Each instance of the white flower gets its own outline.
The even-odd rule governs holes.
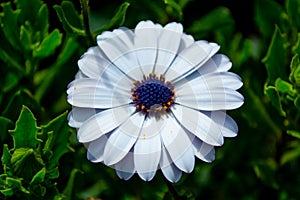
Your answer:
[[[217,44],[204,41],[194,41],[193,37],[184,33],[181,23],[170,23],[163,27],[150,21],[141,21],[133,31],[123,27],[110,32],[105,32],[97,37],[98,46],[90,48],[78,62],[79,70],[74,81],[69,84],[67,92],[68,96],[67,100],[74,107],[69,115],[69,125],[78,129],[78,141],[83,143],[87,149],[87,158],[92,162],[101,162],[116,169],[117,175],[127,181],[135,172],[144,180],[148,181],[152,179],[159,168],[170,182],[178,182],[183,172],[189,173],[193,170],[196,157],[206,162],[214,161],[215,155],[214,146],[222,146],[225,137],[233,137],[237,135],[238,128],[236,122],[224,111],[240,107],[244,100],[242,95],[236,91],[243,85],[239,76],[228,71],[231,67],[231,63],[225,55],[215,53],[220,49]]]

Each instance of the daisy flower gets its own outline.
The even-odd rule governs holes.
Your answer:
[[[145,181],[151,181],[159,168],[169,182],[178,182],[183,172],[189,173],[193,171],[196,157],[206,162],[212,162],[215,157],[215,146],[222,146],[225,137],[233,137],[237,135],[238,127],[234,120],[226,114],[226,110],[236,109],[242,105],[244,100],[243,96],[236,91],[243,85],[239,76],[228,71],[231,67],[231,61],[224,55],[215,53],[221,48],[216,44],[202,40],[194,41],[193,37],[184,33],[182,25],[174,22],[164,26],[148,21],[140,21],[133,31],[124,27],[103,33],[97,37],[97,46],[89,48],[78,62],[79,70],[74,80],[69,84],[67,92],[67,100],[73,107],[68,118],[70,126],[76,128],[79,142],[83,143],[87,150],[87,158],[92,162],[101,162],[115,169],[118,176],[126,181],[136,173]]]

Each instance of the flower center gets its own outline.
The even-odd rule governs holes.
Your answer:
[[[164,75],[157,76],[150,73],[149,76],[144,76],[142,81],[136,81],[132,84],[135,86],[131,89],[132,93],[132,100],[136,107],[136,111],[138,112],[140,111],[147,114],[151,111],[149,110],[158,111],[170,111],[170,107],[174,104],[175,97],[174,86],[169,81],[165,81]]]

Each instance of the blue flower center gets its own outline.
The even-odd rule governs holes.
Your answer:
[[[164,77],[161,75],[159,78],[155,75],[150,74],[147,78],[145,75],[143,81],[137,81],[132,84],[136,87],[132,88],[132,100],[136,107],[136,111],[138,112],[140,111],[146,114],[149,113],[152,108],[156,110],[162,110],[169,111],[171,106],[174,104],[175,94],[173,90],[174,90],[174,88],[170,82],[166,82]]]

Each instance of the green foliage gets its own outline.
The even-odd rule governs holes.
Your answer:
[[[260,32],[261,32],[264,37],[267,38],[271,37],[273,33],[275,24],[276,25],[283,25],[285,20],[286,15],[282,6],[275,1],[271,0],[256,0],[255,7],[255,19]]]
[[[299,35],[300,37],[299,17],[300,1],[287,0],[285,3],[285,8],[272,1],[262,1],[262,3],[257,3],[261,10],[265,8],[265,12],[259,12],[257,15],[258,22],[263,22],[259,25],[266,25],[271,22],[276,25],[267,54],[263,60],[266,67],[268,76],[264,89],[265,93],[273,105],[282,117],[282,126],[283,138],[290,138],[284,142],[280,141],[283,148],[279,154],[280,160],[279,165],[275,168],[275,172],[283,169],[290,164],[298,161],[300,156],[300,140],[300,112],[299,101],[300,97],[299,76]],[[283,199],[291,198],[293,186],[289,186],[289,189],[285,188],[285,191],[281,193]],[[266,31],[262,31],[265,36],[269,36],[270,28]],[[276,187],[281,187],[286,184],[282,183],[281,186],[276,184]],[[279,183],[276,181],[269,181],[274,183]],[[273,12],[271,17],[272,10],[277,12]],[[264,6],[268,5],[268,9]]]
[[[6,117],[15,120],[23,105],[27,105],[32,109],[41,113],[42,108],[39,104],[39,99],[33,98],[33,94],[38,86],[34,84],[34,79],[38,70],[42,67],[40,63],[45,62],[45,59],[53,55],[62,42],[62,33],[57,29],[50,31],[49,28],[49,11],[47,5],[39,0],[32,0],[28,1],[24,0],[16,0],[14,5],[12,2],[1,3],[2,12],[0,14],[0,19],[1,27],[0,31],[1,41],[1,49],[0,58],[3,63],[2,65],[4,84],[1,84],[0,89],[1,90],[0,97],[0,109],[2,114]]]
[[[279,28],[276,25],[275,29],[270,46],[269,47],[268,52],[266,56],[263,60],[266,66],[268,74],[268,85],[270,84],[274,84],[276,79],[280,76],[285,80],[287,79],[287,74],[286,67],[283,67],[287,65],[287,45],[286,36],[280,32]],[[282,58],[280,59],[277,58]]]
[[[33,57],[46,57],[52,54],[57,47],[61,44],[62,36],[63,35],[59,33],[59,30],[55,29],[50,34],[46,36],[39,46],[33,53]]]
[[[234,21],[231,14],[229,9],[225,7],[218,7],[211,11],[200,19],[194,21],[188,31],[194,35],[195,34],[201,34],[197,37],[202,37],[206,35],[213,34],[217,34],[224,33],[223,36],[226,33],[230,34],[233,30],[234,25]]]
[[[39,0],[30,0],[30,2],[23,0],[17,0],[16,3],[17,9],[14,11],[10,2],[0,4],[3,9],[3,11],[0,16],[1,16],[2,30],[4,34],[6,41],[7,39],[9,44],[3,48],[9,48],[9,45],[15,48],[21,52],[26,52],[25,56],[25,60],[32,61],[32,55],[33,57],[37,56],[43,58],[48,56],[54,53],[55,49],[60,45],[62,36],[58,30],[49,34],[48,32],[49,26],[48,19],[49,15],[47,7]],[[44,48],[50,44],[52,45],[48,48]],[[3,59],[9,59],[4,57]],[[19,63],[21,65],[23,64]]]
[[[128,2],[124,2],[124,3],[120,5],[115,14],[110,21],[103,25],[99,28],[97,28],[95,32],[93,33],[92,34],[89,25],[89,16],[87,5],[87,1],[82,0],[81,3],[83,13],[79,14],[78,14],[75,8],[73,3],[70,1],[63,1],[61,5],[55,5],[54,8],[55,9],[60,20],[63,26],[65,31],[68,33],[73,34],[87,38],[91,37],[94,40],[95,36],[104,31],[107,30],[121,26],[124,24],[126,12],[130,4]],[[91,43],[93,43],[92,40]]]
[[[1,177],[0,191],[5,197],[14,196],[20,198],[39,198],[44,197],[47,199],[51,199],[59,194],[58,192],[54,193],[49,193],[47,189],[55,188],[56,184],[55,179],[59,177],[58,162],[63,155],[69,151],[68,145],[69,129],[65,122],[67,113],[62,114],[45,125],[38,127],[35,118],[32,113],[27,107],[23,106],[22,110],[18,119],[14,130],[10,131],[14,142],[13,148],[9,149],[7,145],[4,145],[2,159],[1,158],[4,173]]]
[[[14,141],[14,147],[18,149],[19,148],[27,148],[25,147],[31,148],[35,148],[37,145],[39,141],[37,138],[36,133],[38,129],[36,125],[36,120],[31,112],[25,107],[24,106],[21,113],[19,118],[16,123],[16,127],[15,130],[9,132],[12,134]]]
[[[299,131],[299,118],[300,118],[298,101],[300,96],[299,77],[299,72],[300,66],[298,53],[297,51],[299,38],[299,32],[298,21],[295,17],[300,7],[300,1],[286,1],[286,13],[283,8],[280,8],[281,12],[279,16],[286,16],[287,23],[295,26],[286,27],[282,24],[277,24],[266,56],[263,61],[267,69],[268,77],[265,88],[265,92],[273,105],[279,112],[282,116],[286,117],[286,123],[288,123],[290,128],[294,129]],[[281,27],[285,32],[280,32]],[[292,132],[289,129],[288,132]]]
[[[100,29],[96,30],[93,36],[95,36],[106,30],[113,29],[111,28],[116,28],[123,25],[125,21],[126,12],[130,4],[128,2],[124,2],[118,9],[115,14],[109,22],[103,25]]]
[[[62,23],[63,26],[65,31],[72,34],[75,34],[83,36],[86,35],[85,30],[83,30],[83,21],[82,16],[80,16],[77,12],[76,14],[76,10],[72,2],[68,1],[63,1],[65,2],[62,2],[61,6],[55,5],[54,8],[56,11],[61,23]],[[71,20],[73,21],[69,21],[69,17]]]
[[[240,4],[234,1],[218,2],[203,1],[200,6],[197,0],[154,0],[150,1],[128,0],[118,3],[114,1],[77,0],[70,1],[21,0],[7,1],[0,2],[0,74],[0,142],[2,147],[0,151],[2,167],[0,167],[0,199],[121,199],[173,199],[179,196],[184,199],[278,199],[299,199],[300,138],[300,1],[296,0],[275,1],[269,0],[244,1]],[[67,124],[67,111],[71,107],[67,104],[65,90],[77,71],[77,61],[87,48],[96,44],[95,37],[103,32],[122,26],[133,28],[141,20],[151,20],[163,25],[171,21],[181,21],[187,34],[191,34],[197,40],[206,40],[218,43],[221,47],[220,51],[229,57],[233,64],[232,70],[242,77],[244,85],[240,92],[245,96],[245,104],[240,110],[228,112],[237,122],[240,130],[236,139],[226,141],[224,147],[216,149],[216,161],[209,163],[198,161],[192,174],[185,174],[177,184],[165,184],[160,170],[151,182],[143,182],[136,175],[128,181],[118,179],[114,170],[101,164],[89,163],[86,158],[86,149],[77,142],[75,130],[70,129]],[[250,9],[249,15],[242,15]]]

